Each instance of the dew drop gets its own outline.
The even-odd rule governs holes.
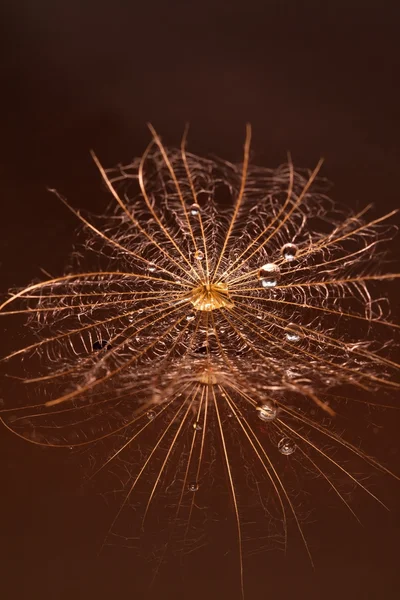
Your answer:
[[[202,425],[201,427],[200,423],[196,422],[193,424],[193,428],[197,431],[201,431],[202,429]]]
[[[156,266],[153,262],[149,262],[147,266],[147,270],[150,272],[155,272],[156,268]]]
[[[266,422],[274,420],[276,417],[278,412],[277,408],[273,403],[268,401],[258,408],[258,416],[262,421]]]
[[[266,288],[270,288],[276,286],[281,276],[280,268],[276,264],[272,263],[267,263],[260,268],[259,274],[259,278],[262,286]]]
[[[196,492],[199,488],[199,486],[197,482],[190,482],[188,485],[188,490],[191,492]]]
[[[278,450],[279,450],[281,454],[288,456],[292,454],[295,450],[296,449],[296,445],[291,439],[284,437],[279,441],[278,446]]]
[[[146,415],[149,420],[153,420],[155,418],[156,414],[153,410],[149,410],[146,414]]]
[[[138,314],[141,314],[145,311],[143,310],[145,309],[141,308],[137,310]]]
[[[186,320],[189,321],[191,321],[196,317],[192,314],[190,314],[186,316]]]
[[[302,337],[303,337],[302,330],[300,326],[294,323],[291,323],[286,327],[285,332],[285,337],[288,342],[294,343],[299,342]]]
[[[297,255],[298,249],[296,245],[292,243],[287,243],[282,247],[281,252],[282,255],[285,260],[289,261],[293,261]]]
[[[199,204],[195,203],[190,206],[190,211],[191,215],[196,216],[199,214],[200,210]]]
[[[197,250],[194,255],[195,259],[198,260],[202,260],[204,258],[204,254],[201,250]]]

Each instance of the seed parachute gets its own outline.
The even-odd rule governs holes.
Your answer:
[[[19,322],[26,342],[2,358],[12,390],[0,415],[6,428],[38,445],[92,447],[96,462],[93,475],[107,488],[112,478],[117,506],[105,543],[139,544],[153,557],[156,544],[161,548],[160,563],[171,548],[188,552],[216,538],[217,525],[229,512],[237,543],[238,582],[244,595],[244,558],[267,546],[286,547],[290,528],[297,531],[311,559],[298,491],[317,479],[357,518],[348,496],[352,489],[383,503],[359,474],[361,469],[393,475],[385,465],[360,448],[357,440],[368,433],[366,416],[389,405],[400,385],[394,351],[399,326],[391,321],[388,301],[382,289],[400,274],[384,270],[386,250],[395,230],[389,221],[395,213],[368,219],[369,206],[357,213],[338,208],[327,196],[328,183],[319,176],[321,161],[312,171],[295,169],[291,160],[274,170],[250,164],[251,127],[247,125],[243,162],[239,165],[201,158],[186,151],[186,132],[179,149],[166,148],[151,125],[152,139],[141,158],[107,171],[93,153],[93,158],[115,203],[105,216],[85,216],[57,194],[84,226],[85,243],[77,261],[65,274],[10,293],[1,306],[0,316]]]

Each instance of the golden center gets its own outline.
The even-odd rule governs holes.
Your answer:
[[[228,286],[222,282],[215,283],[202,283],[191,291],[190,298],[192,304],[196,310],[205,311],[210,311],[226,307],[233,307],[234,304],[229,295]]]

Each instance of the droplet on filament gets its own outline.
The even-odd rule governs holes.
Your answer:
[[[263,287],[268,288],[275,287],[281,278],[281,274],[279,266],[273,263],[268,263],[263,265],[260,269],[259,274],[259,278],[260,282]]]
[[[279,450],[281,454],[288,456],[292,454],[295,450],[296,449],[296,445],[293,440],[284,437],[279,441],[278,446],[278,450]]]
[[[285,260],[289,261],[289,262],[294,260],[297,254],[298,250],[297,246],[295,244],[291,243],[287,243],[282,247],[281,252],[282,255]]]

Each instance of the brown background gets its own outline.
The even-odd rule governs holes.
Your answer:
[[[58,187],[74,205],[100,212],[106,201],[88,149],[93,148],[108,167],[142,153],[149,136],[145,123],[150,120],[169,144],[178,144],[186,120],[191,123],[189,148],[197,153],[213,153],[234,161],[241,159],[245,121],[253,123],[253,149],[257,162],[271,167],[283,162],[289,149],[297,165],[313,166],[321,155],[326,158],[323,174],[334,182],[333,196],[354,209],[374,201],[380,213],[397,207],[400,145],[398,74],[400,65],[398,17],[394,3],[297,1],[232,2],[175,2],[95,1],[2,1],[1,112],[1,206],[0,233],[1,289],[24,284],[40,274],[39,267],[60,274],[71,245],[75,220],[45,188]],[[0,593],[6,600],[144,598],[150,567],[142,565],[127,552],[113,558],[95,557],[110,515],[100,495],[78,495],[79,469],[66,453],[40,450],[1,431],[1,501]],[[392,511],[388,514],[375,505],[364,506],[362,495],[357,508],[365,528],[356,526],[340,510],[324,510],[325,497],[313,498],[319,519],[310,526],[310,543],[319,548],[313,573],[296,541],[287,557],[273,554],[258,556],[248,563],[247,600],[270,598],[393,599],[399,597],[398,558],[400,484],[384,479],[380,491]],[[222,560],[209,547],[191,568],[171,570],[151,593],[156,599],[238,598],[238,586],[229,557]],[[393,469],[398,465],[398,415],[391,412],[383,416],[389,455],[384,457]],[[2,336],[7,345],[18,335],[10,326]]]

